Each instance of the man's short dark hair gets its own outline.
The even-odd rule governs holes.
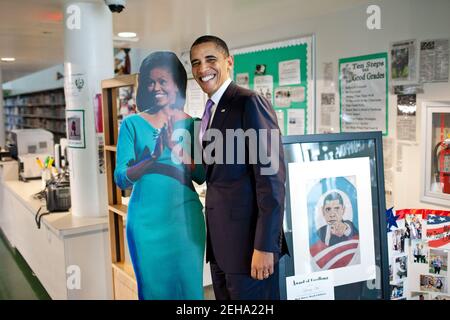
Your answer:
[[[190,50],[192,51],[192,48],[197,45],[210,42],[214,43],[225,56],[226,57],[230,56],[229,51],[227,44],[223,40],[218,37],[211,35],[205,35],[196,39],[192,45]]]
[[[344,204],[342,197],[339,193],[335,192],[331,192],[324,198],[323,205],[325,206],[327,202],[334,201],[334,200],[338,200],[341,205],[345,205]]]

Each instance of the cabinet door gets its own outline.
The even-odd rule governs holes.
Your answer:
[[[10,244],[14,247],[14,236],[15,232],[13,231],[12,216],[13,211],[14,213],[13,204],[9,192],[4,185],[4,183],[0,180],[0,227]],[[0,172],[2,169],[0,166]],[[1,172],[0,175],[1,177]]]
[[[33,212],[20,201],[9,191],[6,193],[9,198],[11,211],[13,213],[11,222],[14,229],[14,242],[17,249],[38,278],[52,299],[67,299],[66,274],[64,255],[64,246],[62,241],[43,223],[40,229],[37,228],[35,221],[35,212]]]

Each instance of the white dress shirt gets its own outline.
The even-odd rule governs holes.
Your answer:
[[[212,122],[218,105],[224,93],[230,84],[231,83],[231,79],[229,77],[211,97],[210,99],[214,102],[214,104],[211,109],[211,114],[210,121],[208,127],[210,126]]]

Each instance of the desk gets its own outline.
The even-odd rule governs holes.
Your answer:
[[[41,229],[37,228],[35,221],[36,212],[45,203],[33,198],[33,195],[41,190],[41,180],[32,180],[26,183],[14,179],[14,175],[6,174],[14,164],[10,163],[0,162],[0,227],[6,236],[11,245],[19,251],[45,288],[52,299],[112,299],[112,294],[108,224],[107,217],[97,218],[74,217],[70,212],[52,213],[43,217],[41,221]]]

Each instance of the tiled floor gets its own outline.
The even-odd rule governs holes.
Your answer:
[[[38,280],[33,274],[32,271],[18,252],[10,247],[0,230],[0,300],[50,300],[49,296]]]

